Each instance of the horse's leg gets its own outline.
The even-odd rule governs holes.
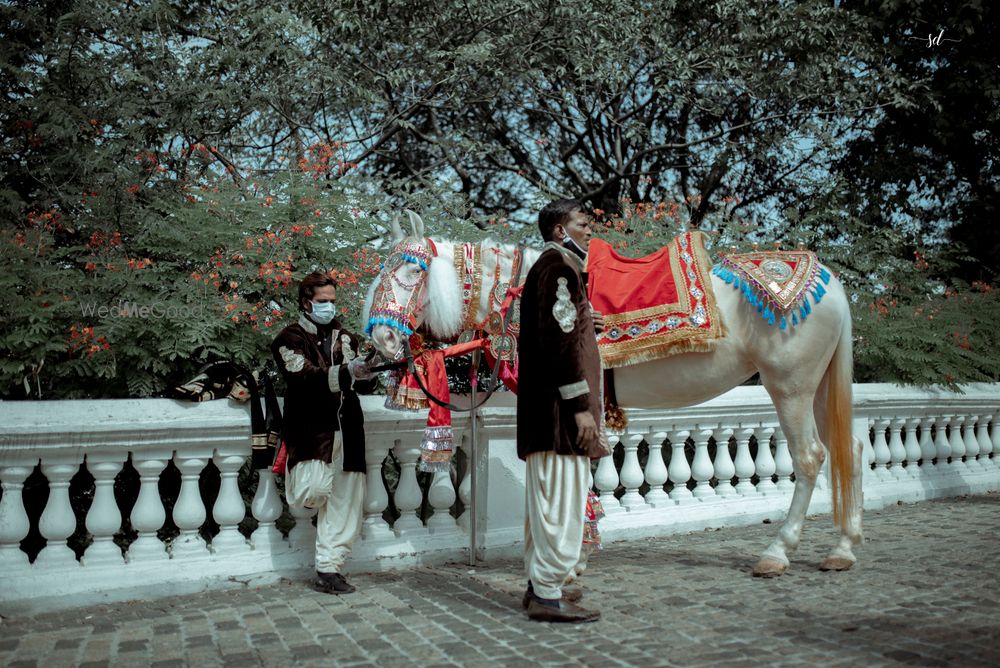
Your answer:
[[[850,569],[857,560],[851,548],[862,541],[862,505],[860,496],[851,507],[844,510],[847,514],[838,542],[831,552],[820,564],[819,569],[825,571],[841,571]],[[852,439],[855,461],[860,462],[862,455],[862,444],[859,439]],[[853,481],[856,489],[861,489],[861,469],[858,465],[852,473]]]
[[[783,574],[789,565],[788,555],[794,552],[799,545],[803,523],[815,485],[817,476],[825,457],[824,449],[819,439],[812,407],[813,397],[800,394],[779,397],[777,393],[772,393],[780,424],[786,436],[796,478],[791,504],[786,518],[773,542],[763,552],[753,570],[754,577],[773,577]]]
[[[862,522],[863,496],[861,484],[862,458],[862,442],[853,436],[851,380],[851,343],[849,327],[843,325],[841,340],[817,393],[814,408],[818,430],[831,455],[830,464],[831,493],[833,497],[836,520],[842,531],[835,547],[819,566],[820,570],[846,571],[857,561],[851,547],[862,542]],[[845,486],[843,478],[849,478],[850,482]]]

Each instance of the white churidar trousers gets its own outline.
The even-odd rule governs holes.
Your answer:
[[[343,470],[343,450],[341,433],[337,432],[334,440],[331,463],[315,460],[301,461],[288,471],[285,482],[286,498],[290,505],[318,508],[315,559],[316,570],[325,573],[336,573],[340,572],[362,527],[365,484],[365,474],[361,472],[347,472]]]
[[[580,560],[582,544],[586,498],[590,471],[590,460],[585,456],[558,455],[552,451],[529,454],[526,464],[525,570],[537,596],[549,599],[561,599],[563,583],[572,575]]]

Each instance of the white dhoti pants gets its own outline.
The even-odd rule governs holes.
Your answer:
[[[586,498],[589,481],[590,463],[586,456],[559,455],[551,451],[530,454],[526,460],[525,568],[537,596],[549,599],[561,599],[563,585],[580,561],[583,533]]]
[[[290,505],[318,508],[315,554],[315,566],[317,571],[325,573],[340,573],[353,544],[360,534],[362,526],[365,485],[365,474],[361,472],[347,472],[343,470],[343,453],[341,433],[337,432],[333,446],[331,464],[316,459],[299,462],[287,472],[285,483],[286,497]]]

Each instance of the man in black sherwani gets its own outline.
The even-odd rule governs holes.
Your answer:
[[[345,329],[335,316],[336,282],[327,274],[315,272],[304,278],[299,287],[299,306],[302,312],[297,323],[284,328],[273,341],[271,351],[286,382],[284,402],[283,436],[288,454],[285,488],[288,504],[318,509],[315,563],[317,574],[315,589],[329,594],[347,594],[356,589],[344,579],[342,568],[362,527],[365,480],[365,446],[363,414],[357,392],[371,392],[376,383],[365,359],[359,356],[359,338]]]
[[[529,581],[525,598],[531,620],[582,622],[598,620],[600,612],[583,608],[563,596],[562,585],[580,559],[591,458],[607,455],[599,426],[602,416],[600,401],[601,364],[595,336],[595,324],[582,274],[591,232],[591,218],[578,200],[558,200],[547,205],[539,214],[538,225],[545,244],[542,254],[527,275],[522,296],[517,409],[518,456],[526,461],[526,500],[525,565]]]

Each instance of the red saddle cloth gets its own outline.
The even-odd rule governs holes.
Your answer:
[[[725,336],[710,279],[711,263],[706,253],[702,232],[692,231],[678,236],[666,246],[643,258],[627,258],[615,252],[610,244],[597,238],[590,242],[588,257],[588,295],[594,308],[604,315],[606,328],[597,341],[605,369],[626,366],[679,353],[709,351],[716,340]]]

